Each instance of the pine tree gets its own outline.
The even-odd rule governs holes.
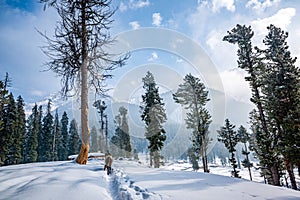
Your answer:
[[[225,121],[225,125],[219,130],[218,131],[218,141],[223,142],[231,155],[231,158],[229,158],[229,162],[230,161],[233,168],[232,175],[234,177],[240,178],[239,174],[237,173],[240,172],[236,169],[237,167],[236,160],[234,151],[235,152],[236,151],[235,147],[237,144],[239,139],[237,134],[235,130],[234,131],[235,125],[231,124],[229,120],[227,118]]]
[[[62,160],[62,154],[64,149],[63,148],[62,140],[61,125],[59,121],[58,112],[56,108],[56,111],[54,119],[53,128],[53,132],[52,137],[53,135],[52,148],[52,159],[53,161]]]
[[[79,142],[78,127],[77,123],[75,119],[74,119],[70,122],[69,135],[68,150],[68,154],[71,155],[78,154],[79,144]]]
[[[289,48],[286,41],[289,34],[271,24],[268,28],[269,33],[268,34],[263,42],[267,47],[267,49],[263,50],[265,60],[267,60],[266,68],[266,72],[264,75],[264,82],[262,90],[265,96],[265,101],[264,101],[268,117],[270,118],[273,125],[273,131],[276,136],[276,141],[278,141],[278,152],[284,156],[286,166],[291,182],[292,188],[296,190],[297,186],[294,173],[293,172],[293,166],[295,162],[299,157],[300,153],[300,132],[296,124],[299,124],[300,118],[300,112],[294,108],[299,108],[300,102],[299,93],[298,93],[300,86],[300,69],[295,66],[296,58],[292,58]]]
[[[91,152],[97,152],[99,148],[98,143],[98,137],[97,130],[95,126],[93,126],[91,132]]]
[[[242,165],[246,168],[248,168],[250,179],[252,181],[251,167],[253,167],[253,163],[250,162],[249,156],[250,152],[248,151],[247,144],[250,140],[250,136],[245,127],[241,126],[240,126],[238,130],[238,136],[239,142],[240,142],[244,144],[244,148],[242,150],[242,154],[245,155],[245,159],[242,161]]]
[[[53,143],[54,139],[53,132],[53,117],[51,113],[51,100],[49,100],[47,106],[47,112],[42,121],[43,121],[42,134],[43,134],[42,149],[42,161],[52,161],[53,155]]]
[[[172,95],[176,103],[179,103],[187,109],[187,118],[185,119],[188,129],[193,129],[193,138],[192,136],[193,147],[197,154],[201,155],[204,168],[204,172],[209,172],[207,161],[207,147],[209,143],[208,129],[211,122],[211,117],[210,115],[205,107],[206,103],[209,101],[208,97],[208,91],[205,90],[205,86],[200,80],[200,79],[195,77],[190,74],[187,74],[184,79],[184,83],[179,85],[179,87],[175,94]]]
[[[277,144],[271,141],[274,137],[274,133],[272,133],[272,128],[268,125],[270,122],[266,116],[266,111],[263,105],[263,98],[261,92],[262,80],[263,80],[262,76],[265,72],[265,63],[262,61],[261,54],[255,47],[256,53],[252,46],[252,38],[254,34],[250,25],[248,28],[246,25],[238,25],[230,31],[228,31],[228,35],[224,36],[223,40],[233,44],[237,44],[239,48],[237,53],[238,55],[238,67],[245,70],[249,76],[245,77],[245,80],[248,81],[252,92],[252,96],[250,100],[256,105],[258,113],[258,118],[260,126],[260,135],[259,139],[266,140],[258,143],[261,144],[267,143],[271,144],[269,152],[274,152]],[[272,166],[267,165],[269,169],[268,171],[272,172],[272,178],[273,180],[268,183],[279,186],[280,184],[280,176],[278,163],[280,162],[277,154],[269,154],[268,158],[274,161]],[[261,160],[265,156],[261,156],[260,162],[270,162]],[[261,152],[261,150],[257,149],[256,150],[257,153]],[[260,148],[259,144],[256,148]]]
[[[45,54],[49,57],[48,68],[62,77],[62,92],[66,97],[71,92],[78,88],[80,92],[81,104],[81,134],[82,144],[80,153],[75,162],[81,164],[86,164],[88,158],[90,134],[88,124],[88,92],[89,86],[94,86],[96,93],[104,93],[103,80],[111,76],[104,73],[117,67],[124,65],[124,60],[126,60],[127,56],[117,59],[116,56],[104,51],[105,47],[112,45],[113,41],[110,37],[109,31],[113,21],[111,18],[115,12],[111,7],[111,0],[79,0],[75,1],[59,0],[40,0],[40,2],[45,3],[45,7],[49,6],[54,8],[61,18],[55,29],[54,39],[48,37],[44,34],[42,34],[47,40],[49,44],[44,50]]]
[[[42,105],[40,105],[38,111],[38,120],[37,118],[38,122],[37,121],[38,125],[38,132],[37,136],[38,144],[37,152],[38,154],[37,161],[40,162],[45,161],[44,158],[44,148],[45,150],[44,143],[45,145],[44,141],[43,128],[42,130],[43,124],[42,120],[43,116],[43,109]]]
[[[9,81],[8,80],[8,74],[6,74],[6,77],[4,81],[0,80],[0,166],[3,165],[9,150],[9,139],[10,141],[9,135],[4,129],[5,124],[4,123],[5,110],[4,107],[8,102],[8,93],[7,86]]]
[[[148,71],[146,75],[142,80],[144,84],[143,87],[147,92],[142,96],[142,104],[140,107],[142,112],[141,119],[145,122],[146,126],[146,131],[145,135],[149,143],[148,149],[150,150],[150,166],[152,163],[152,156],[154,160],[154,167],[159,168],[160,158],[159,152],[163,146],[166,139],[165,131],[162,125],[167,119],[166,112],[165,114],[164,104],[161,97],[159,96],[158,87],[157,87],[152,73]]]
[[[19,138],[16,138],[16,125],[17,127],[16,120],[17,116],[16,109],[16,105],[13,94],[11,92],[8,96],[8,102],[4,107],[4,111],[3,122],[4,126],[3,131],[7,135],[7,139],[8,151],[5,157],[6,157],[4,163],[6,165],[16,164],[13,162],[15,161],[14,154],[17,153],[16,150],[16,144],[13,142]]]
[[[61,151],[61,157],[58,158],[61,160],[67,160],[68,158],[68,141],[69,137],[68,128],[68,123],[69,123],[67,114],[68,113],[64,112],[61,119],[61,131],[62,137],[61,148],[63,148],[59,151]]]
[[[25,138],[26,132],[26,119],[24,107],[24,102],[21,96],[18,96],[16,106],[16,113],[15,124],[16,124],[14,129],[15,129],[13,133],[14,134],[14,138],[12,146],[13,150],[12,159],[13,157],[12,163],[14,164],[18,164],[22,163],[23,157],[23,143]]]
[[[37,106],[36,103],[32,110],[32,114],[28,117],[27,126],[27,132],[25,140],[25,149],[24,162],[26,163],[35,162],[37,161],[38,153],[37,151],[38,147],[38,135],[39,129],[38,121],[39,115]]]

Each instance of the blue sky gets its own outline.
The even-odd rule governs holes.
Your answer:
[[[243,101],[247,101],[249,96],[249,89],[243,78],[243,72],[236,69],[236,47],[222,41],[223,36],[238,23],[252,26],[255,32],[254,43],[260,46],[266,33],[266,28],[271,22],[289,32],[289,37],[288,41],[293,55],[300,57],[300,1],[289,0],[183,0],[113,0],[114,6],[119,8],[114,16],[114,22],[111,31],[111,35],[116,35],[126,31],[142,29],[147,27],[167,29],[182,34],[199,45],[214,64],[223,82],[225,93]],[[41,100],[50,94],[60,90],[60,79],[51,72],[41,72],[46,69],[42,65],[48,60],[39,47],[45,45],[44,39],[37,33],[37,29],[52,36],[57,19],[56,13],[51,9],[43,10],[43,5],[36,0],[0,0],[0,76],[2,80],[5,75],[5,71],[9,73],[12,80],[12,90],[15,96],[22,95],[26,102],[33,102]],[[115,76],[113,80],[108,81],[107,84],[112,87],[128,73],[141,66],[154,64],[163,66],[183,76],[187,73],[194,73],[195,71],[189,62],[174,54],[158,49],[145,48],[134,52],[127,66],[114,72]]]

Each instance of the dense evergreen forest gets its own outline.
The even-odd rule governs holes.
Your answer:
[[[13,95],[9,90],[10,81],[9,80],[8,74],[6,74],[5,80],[0,80],[0,91],[1,95],[0,100],[0,157],[0,166],[25,163],[50,161],[67,160],[69,155],[76,154],[79,152],[80,144],[79,132],[77,123],[74,118],[70,123],[66,112],[59,118],[57,110],[55,112],[54,117],[51,111],[51,100],[49,100],[45,113],[43,113],[44,108],[35,104],[30,115],[26,118],[23,99],[20,95],[15,99]]]

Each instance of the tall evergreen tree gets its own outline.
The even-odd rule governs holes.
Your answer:
[[[275,150],[277,144],[274,142],[272,142],[272,138],[274,138],[274,134],[267,118],[265,109],[262,103],[263,99],[261,92],[262,80],[263,80],[262,76],[265,70],[265,64],[260,57],[261,53],[255,52],[252,46],[252,38],[254,34],[250,25],[248,28],[247,26],[238,24],[225,36],[224,36],[223,40],[233,44],[237,44],[239,49],[237,53],[238,55],[238,67],[245,70],[249,76],[245,77],[245,80],[248,81],[252,92],[252,96],[250,100],[255,104],[257,108],[258,118],[260,125],[260,135],[259,139],[266,140],[258,143],[263,144],[268,143],[272,145],[268,147],[273,154],[268,155],[268,158],[273,161],[273,165],[267,165],[268,169],[267,170],[271,172],[273,180],[269,183],[275,185],[280,185],[280,176],[278,163],[280,162]],[[261,160],[261,159],[266,158],[262,154],[259,162],[270,162]],[[260,149],[255,149],[256,153],[262,153]],[[259,146],[256,147],[260,148]]]
[[[69,123],[68,119],[69,120],[66,112],[64,112],[61,119],[61,129],[62,139],[62,143],[61,147],[62,149],[60,150],[61,154],[60,155],[62,156],[58,158],[61,160],[67,160],[68,156],[68,142],[69,136],[68,127]]]
[[[16,105],[13,94],[11,92],[8,96],[8,102],[4,107],[4,111],[3,122],[4,126],[3,130],[5,134],[6,132],[7,138],[8,152],[7,151],[6,157],[4,163],[6,165],[14,164],[15,159],[14,157],[14,153],[15,155],[17,148],[15,143],[14,145],[14,141],[17,140],[18,140],[16,133],[16,126],[17,128],[16,120],[17,116],[16,109]]]
[[[53,136],[52,147],[52,159],[53,161],[62,160],[62,153],[64,149],[63,148],[62,140],[61,125],[60,123],[57,109],[56,109],[53,126],[53,131],[52,138]]]
[[[115,68],[115,67],[124,65],[124,61],[128,58],[126,56],[116,60],[116,56],[104,51],[105,47],[112,45],[113,40],[110,37],[109,31],[113,21],[111,18],[115,12],[111,7],[111,0],[80,0],[76,1],[62,0],[40,0],[40,2],[45,3],[45,7],[49,6],[54,8],[59,15],[60,19],[55,30],[54,40],[42,34],[48,41],[49,46],[43,49],[50,59],[48,65],[50,69],[62,77],[62,93],[66,96],[76,88],[80,88],[81,108],[81,116],[82,144],[80,153],[75,162],[81,164],[86,164],[88,158],[90,134],[88,124],[88,92],[89,84],[94,87],[97,93],[104,93],[103,79],[111,76],[104,73]]]
[[[253,163],[250,162],[249,156],[250,152],[248,151],[247,144],[250,140],[250,136],[245,127],[241,126],[240,126],[238,130],[238,138],[239,142],[243,143],[244,147],[242,150],[242,154],[245,155],[245,159],[242,161],[242,165],[246,168],[248,168],[250,179],[252,181],[251,167],[253,167]]]
[[[16,112],[15,125],[14,129],[13,136],[12,153],[12,164],[18,164],[22,163],[23,159],[23,143],[25,138],[26,130],[26,119],[24,107],[24,102],[21,96],[18,96],[16,106]]]
[[[235,147],[237,144],[239,139],[237,134],[235,130],[234,131],[235,125],[231,124],[229,120],[227,118],[225,121],[225,125],[219,130],[218,131],[218,141],[219,141],[223,142],[231,155],[231,158],[229,158],[229,162],[230,161],[233,168],[232,175],[234,177],[240,178],[239,174],[238,173],[236,161],[235,154],[234,152],[236,151]]]
[[[195,77],[190,74],[187,74],[184,79],[184,83],[179,85],[179,88],[173,96],[175,102],[181,104],[187,111],[187,118],[185,119],[188,129],[193,129],[193,135],[192,140],[194,149],[198,155],[201,155],[203,164],[204,172],[209,172],[207,161],[207,147],[209,142],[208,129],[211,122],[211,117],[206,108],[205,107],[206,103],[209,101],[208,96],[208,90],[207,92],[204,85],[200,79]]]
[[[78,154],[79,150],[78,152],[79,146],[79,142],[78,127],[77,123],[75,119],[74,119],[70,122],[69,135],[68,150],[68,154],[71,155]]]
[[[3,165],[6,158],[5,158],[8,152],[9,148],[9,134],[5,131],[4,130],[4,120],[5,112],[4,107],[8,102],[8,93],[9,91],[7,90],[8,80],[8,76],[6,73],[6,77],[4,81],[0,80],[0,166]]]
[[[28,163],[31,162],[35,162],[37,161],[38,153],[37,151],[38,147],[38,135],[39,129],[38,121],[39,115],[37,106],[36,103],[32,110],[32,114],[28,117],[27,126],[27,132],[25,140],[25,149],[24,162]]]
[[[37,135],[38,145],[37,151],[38,155],[37,160],[39,162],[45,161],[44,156],[44,152],[45,146],[44,148],[45,141],[44,143],[43,127],[42,129],[43,125],[43,121],[42,123],[43,115],[43,108],[41,104],[38,109],[38,120],[37,118],[38,122],[37,121],[38,125],[38,131]]]
[[[157,87],[152,73],[148,71],[146,75],[142,80],[144,85],[143,86],[146,92],[142,97],[142,104],[140,107],[142,112],[141,119],[145,122],[146,126],[146,131],[145,135],[149,143],[148,147],[150,151],[150,166],[152,163],[152,155],[154,160],[154,167],[158,169],[160,162],[160,156],[159,152],[163,146],[166,139],[165,131],[162,125],[167,119],[166,112],[165,114],[164,104],[161,97],[159,95],[158,87]]]
[[[295,180],[295,176],[293,172],[293,167],[295,160],[299,158],[300,152],[300,134],[299,127],[295,126],[300,123],[300,111],[294,108],[299,108],[300,102],[300,97],[298,92],[300,87],[300,69],[295,66],[296,58],[292,58],[289,48],[286,41],[289,33],[283,31],[273,25],[271,25],[267,28],[269,32],[263,41],[267,48],[268,49],[262,50],[265,60],[267,60],[264,78],[263,77],[264,83],[262,87],[262,91],[265,97],[265,105],[268,116],[273,125],[273,131],[276,136],[276,141],[278,141],[278,151],[284,156],[286,168],[289,174],[291,184],[293,189],[297,189],[297,185]]]
[[[53,117],[51,113],[51,100],[49,100],[47,106],[47,112],[42,121],[43,121],[42,134],[43,134],[42,149],[42,161],[51,161],[53,157],[53,143],[54,139],[53,134]]]

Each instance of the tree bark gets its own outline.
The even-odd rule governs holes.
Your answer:
[[[82,80],[81,81],[81,118],[82,140],[82,144],[80,152],[76,160],[77,163],[82,164],[86,164],[87,162],[89,149],[90,149],[89,139],[90,137],[90,133],[88,125],[88,94],[87,73],[87,62],[85,61],[81,69]]]
[[[273,185],[278,186],[280,186],[280,177],[279,173],[278,166],[275,162],[271,167],[271,169],[270,169],[272,174],[273,184]]]
[[[82,140],[82,144],[80,152],[76,160],[77,163],[82,164],[86,164],[88,159],[88,154],[90,147],[89,141],[90,137],[90,133],[88,125],[88,64],[89,66],[88,59],[87,47],[88,45],[87,35],[86,24],[86,1],[84,0],[81,3],[81,16],[82,36],[81,40],[82,46],[82,65],[80,71],[81,69],[81,118]]]
[[[292,189],[297,190],[297,184],[295,178],[295,176],[293,170],[293,166],[292,162],[291,162],[288,160],[286,160],[286,168],[290,178]]]

